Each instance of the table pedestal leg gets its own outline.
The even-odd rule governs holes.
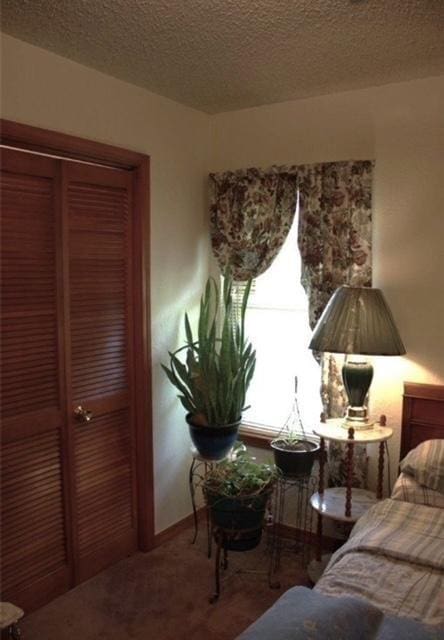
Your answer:
[[[321,498],[324,492],[325,478],[324,476],[325,472],[325,455],[326,457],[325,439],[321,437],[320,440],[319,467],[319,486],[318,491]],[[317,529],[317,539],[316,556],[316,560],[320,562],[322,558],[322,515],[318,512]]]
[[[377,499],[381,500],[383,495],[383,489],[384,467],[384,453],[385,443],[383,440],[379,445],[378,475],[377,496]]]
[[[318,514],[317,523],[317,534],[316,555],[316,559],[319,563],[322,559],[322,541],[323,527],[322,516],[319,512]]]
[[[346,488],[345,513],[345,517],[351,517],[352,505],[352,489],[353,477],[354,465],[353,461],[354,451],[354,428],[350,427],[348,431],[346,462],[347,471]]]

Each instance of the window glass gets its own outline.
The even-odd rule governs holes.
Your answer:
[[[243,415],[244,422],[279,430],[284,424],[290,413],[294,397],[294,378],[298,377],[298,403],[304,427],[309,432],[319,419],[321,410],[320,391],[320,369],[308,347],[311,336],[308,320],[308,304],[306,295],[300,282],[301,268],[297,239],[298,216],[296,211],[294,223],[281,250],[269,269],[255,280],[246,315],[246,332],[257,353],[256,370],[247,397],[247,405],[252,405]]]

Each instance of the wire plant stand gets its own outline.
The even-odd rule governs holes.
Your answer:
[[[277,482],[273,510],[273,522],[271,539],[272,551],[272,556],[275,562],[274,571],[278,571],[280,566],[282,551],[290,551],[298,554],[305,566],[309,564],[313,542],[313,511],[310,505],[310,496],[317,491],[317,476],[312,474],[314,455],[309,450],[318,448],[306,434],[300,412],[297,398],[298,380],[296,375],[294,381],[294,394],[292,406],[288,417],[271,445],[284,441],[288,446],[288,450],[279,451],[279,447],[274,447],[275,461],[281,469],[282,473]],[[292,462],[298,458],[297,466]]]
[[[215,590],[208,600],[211,604],[215,603],[219,598],[221,591],[221,578],[228,568],[228,549],[230,542],[236,539],[236,535],[241,534],[248,533],[248,530],[234,532],[231,530],[216,526],[213,530],[214,538],[216,543],[215,566]],[[262,528],[266,530],[267,539],[266,546],[266,550],[268,557],[268,565],[267,569],[254,569],[238,568],[234,574],[248,574],[256,576],[263,576],[267,578],[268,586],[272,589],[280,589],[280,582],[275,579],[275,574],[277,565],[276,558],[276,548],[269,543],[270,535],[268,526],[265,522]]]
[[[243,563],[228,574],[228,554],[232,552],[243,552],[252,550],[262,544],[261,539],[265,538],[265,556],[269,551],[273,551],[273,546],[268,543],[271,538],[270,531],[273,521],[270,517],[276,489],[276,478],[267,490],[257,495],[253,494],[240,497],[212,494],[211,489],[205,489],[205,483],[209,474],[216,470],[218,464],[235,461],[238,456],[246,452],[246,446],[241,444],[231,450],[227,456],[219,460],[208,460],[199,455],[196,451],[192,450],[192,462],[189,473],[189,482],[194,518],[194,532],[192,544],[196,542],[198,531],[198,520],[195,496],[198,489],[202,490],[205,500],[205,506],[207,541],[207,556],[211,559],[213,543],[215,547],[214,568],[215,589],[209,600],[213,604],[220,596],[222,583],[231,575],[244,573],[267,576],[269,588],[275,589],[280,587],[279,582],[274,580],[273,569],[276,563],[273,555],[269,556],[266,569],[249,569],[242,567]],[[216,508],[219,516],[215,516],[214,508]]]
[[[273,510],[273,525],[270,529],[271,536],[271,555],[273,559],[273,573],[279,572],[283,552],[297,553],[303,565],[307,566],[310,561],[313,550],[313,511],[310,505],[310,496],[316,492],[318,479],[315,475],[299,477],[289,477],[282,475],[277,482],[275,492]]]

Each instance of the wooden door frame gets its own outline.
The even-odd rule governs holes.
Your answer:
[[[153,461],[152,394],[151,365],[150,270],[149,252],[150,240],[149,230],[150,212],[149,188],[150,184],[150,158],[146,155],[106,144],[7,120],[0,119],[0,143],[5,146],[68,159],[94,163],[127,170],[134,172],[134,196],[133,249],[134,262],[133,281],[134,285],[135,373],[136,400],[135,405],[137,499],[138,503],[138,530],[139,550],[146,551],[154,547],[154,506]]]

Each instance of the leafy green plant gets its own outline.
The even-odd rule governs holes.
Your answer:
[[[246,394],[255,369],[256,354],[251,344],[245,337],[245,314],[252,281],[247,281],[241,304],[239,321],[233,315],[233,280],[230,272],[226,270],[221,300],[218,286],[214,278],[209,278],[201,298],[196,340],[195,340],[187,312],[185,316],[186,345],[173,352],[169,352],[170,366],[161,365],[169,380],[179,391],[179,398],[186,411],[192,415],[194,424],[205,426],[218,426],[231,424],[239,420],[245,407]]]
[[[305,449],[306,440],[305,439],[306,437],[304,432],[289,431],[285,434],[280,436],[276,438],[272,441],[274,445],[280,446],[288,450],[298,450]]]
[[[272,488],[279,475],[279,471],[275,465],[264,463],[257,463],[252,457],[247,454],[245,450],[241,450],[230,459],[227,459],[217,464],[208,472],[203,484],[204,491],[207,495],[212,494],[221,497],[241,497],[254,496],[265,492]]]
[[[278,448],[288,451],[310,451],[317,446],[312,441],[305,439],[305,434],[295,432],[291,432],[286,435],[276,438],[271,441],[271,445]]]

